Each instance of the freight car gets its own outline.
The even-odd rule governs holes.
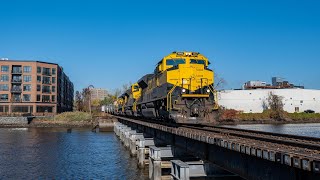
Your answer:
[[[208,67],[210,63],[208,59],[200,53],[194,52],[173,52],[159,61],[153,74],[148,74],[144,76],[130,87],[130,88],[118,98],[117,104],[117,110],[118,114],[129,116],[134,116],[147,118],[166,121],[172,121],[176,123],[199,124],[210,123],[214,121],[214,118],[218,108],[217,98],[217,94],[213,86],[214,82],[214,72],[210,69]]]

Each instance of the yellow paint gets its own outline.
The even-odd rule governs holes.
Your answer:
[[[182,97],[185,98],[209,98],[209,94],[182,94]]]
[[[192,92],[196,90],[210,85],[214,83],[214,72],[208,69],[209,62],[207,58],[201,54],[192,52],[180,52],[176,53],[173,53],[163,58],[158,64],[157,68],[158,72],[157,79],[159,81],[159,85],[166,83],[169,83],[188,90]],[[183,63],[176,66],[176,69],[169,69],[175,67],[169,63],[173,61],[171,60],[183,62]],[[199,64],[200,62],[204,64]]]
[[[133,107],[132,108],[135,113],[137,110],[137,102],[139,98],[140,98],[142,94],[142,89],[139,87],[138,83],[134,83],[131,87],[132,94],[132,98],[134,99]]]

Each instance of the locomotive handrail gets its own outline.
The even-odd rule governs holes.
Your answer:
[[[133,104],[133,111],[136,112],[137,110],[136,106],[137,102],[136,100]]]
[[[212,85],[208,85],[209,88],[212,93],[213,93],[215,105],[214,104],[214,109],[218,109],[219,108],[218,105],[218,99],[217,92],[213,87]]]
[[[171,109],[172,101],[171,103],[172,98],[171,94],[172,96],[172,93],[177,86],[177,85],[178,84],[174,85],[172,89],[168,92],[167,97],[167,111],[170,111]]]

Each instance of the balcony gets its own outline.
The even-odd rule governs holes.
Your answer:
[[[51,91],[42,91],[43,94],[51,94]]]
[[[12,79],[12,81],[10,82],[20,84],[22,83],[22,79]]]
[[[22,102],[22,99],[20,98],[12,98],[12,102]]]
[[[46,76],[50,76],[53,75],[49,72],[43,72],[42,75]]]
[[[13,71],[12,69],[12,74],[22,74],[22,69],[14,69]]]
[[[51,85],[52,84],[51,81],[42,81],[43,84]]]
[[[22,89],[20,88],[12,88],[11,91],[13,93],[22,93]]]

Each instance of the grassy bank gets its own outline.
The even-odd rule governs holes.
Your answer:
[[[90,127],[94,124],[92,116],[89,113],[76,111],[77,112],[65,112],[57,115],[53,117],[37,118],[34,119],[30,125],[30,126],[39,127]]]
[[[320,114],[318,113],[288,113],[284,111],[276,112],[269,110],[267,110],[261,113],[244,113],[234,110],[219,110],[218,122],[222,124],[246,124],[267,123],[273,124],[276,123],[309,123],[320,122]]]
[[[68,122],[85,121],[90,121],[92,120],[92,116],[89,113],[77,111],[75,112],[67,112],[59,114],[54,117],[54,121],[64,121]]]

